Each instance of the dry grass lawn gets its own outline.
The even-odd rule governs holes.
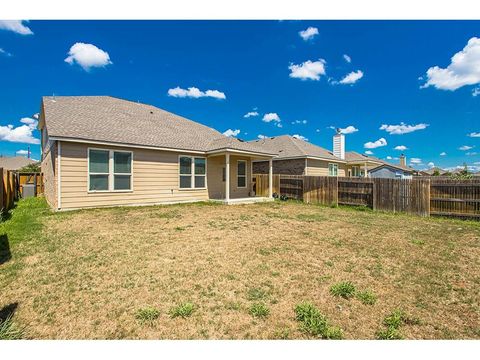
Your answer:
[[[399,331],[406,339],[447,339],[480,338],[480,223],[379,213],[343,208],[332,208],[288,202],[231,206],[200,204],[153,207],[97,209],[53,214],[44,208],[43,200],[20,202],[11,219],[0,225],[0,234],[12,255],[0,262],[0,308],[16,305],[14,320],[25,329],[25,337],[40,339],[115,339],[132,338],[155,339],[296,339],[313,337],[301,331],[294,312],[295,305],[304,301],[312,302],[327,317],[330,324],[341,328],[346,339],[374,339],[378,330],[384,329],[383,319],[395,309],[400,309],[417,321],[402,326]],[[351,281],[358,291],[370,290],[378,297],[375,305],[365,305],[356,297],[348,299],[331,295],[329,287],[341,281]],[[183,303],[192,303],[195,308],[189,317],[170,317],[171,309]],[[158,310],[157,317],[150,321],[139,321],[137,311],[148,307]],[[254,303],[265,304],[269,311],[265,317],[254,317],[249,310]],[[35,208],[36,224],[17,223],[28,216],[31,207]]]

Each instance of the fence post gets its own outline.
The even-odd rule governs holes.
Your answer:
[[[3,210],[5,207],[5,196],[3,174],[3,168],[0,168],[0,210]]]
[[[376,180],[378,178],[372,178],[372,209],[375,210],[376,210],[377,195],[377,191]]]

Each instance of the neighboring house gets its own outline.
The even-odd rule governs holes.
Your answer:
[[[399,165],[395,165],[386,163],[379,166],[369,170],[369,177],[374,178],[383,178],[404,179],[412,179],[415,171],[412,169],[405,166]]]
[[[436,173],[438,176],[442,176],[448,173],[449,172],[438,167],[432,167],[431,169],[419,171],[421,172],[418,173],[422,176],[434,176]]]
[[[41,132],[42,160],[42,170],[44,174],[45,197],[52,208],[59,210],[108,206],[145,205],[199,201],[213,199],[231,203],[252,196],[252,160],[265,160],[271,165],[274,154],[260,146],[224,136],[216,130],[153,106],[106,96],[69,96],[63,97],[43,97],[39,117],[39,128]]]
[[[33,164],[39,162],[34,160],[20,156],[15,156],[17,157],[0,157],[0,168],[3,168],[9,170],[18,170],[28,165]]]

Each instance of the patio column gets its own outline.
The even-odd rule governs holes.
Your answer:
[[[226,152],[225,159],[225,200],[228,202],[230,199],[230,154]]]
[[[365,161],[364,166],[364,177],[368,177],[367,176],[368,167],[367,169],[367,164]]]
[[[272,198],[273,196],[273,162],[271,157],[269,160],[269,198]]]

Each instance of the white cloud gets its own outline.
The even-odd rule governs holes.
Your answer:
[[[307,41],[319,34],[318,28],[314,27],[308,27],[307,29],[299,32],[300,38],[301,36],[304,41]]]
[[[408,133],[424,129],[430,125],[422,123],[421,124],[413,125],[408,125],[402,122],[398,125],[387,125],[385,124],[381,125],[380,130],[384,130],[388,132],[391,135],[399,135]]]
[[[351,72],[345,76],[342,80],[339,81],[340,84],[353,84],[355,83],[362,78],[364,74],[361,70],[356,70],[358,71]]]
[[[18,127],[14,127],[13,125],[8,125],[6,126],[0,126],[0,141],[18,142],[23,143],[36,144],[40,143],[39,139],[33,138],[33,131],[34,129],[30,126],[26,125],[22,125]]]
[[[289,68],[292,72],[288,75],[292,78],[298,78],[304,80],[319,80],[321,76],[326,74],[325,67],[326,61],[322,59],[318,59],[320,60],[312,62],[313,61],[308,60],[299,65],[293,64],[290,65]]]
[[[350,134],[358,131],[358,129],[351,125],[344,128],[340,128],[340,132],[343,134]]]
[[[446,152],[442,152],[438,155],[442,156],[446,156],[448,154]]]
[[[259,113],[256,111],[252,111],[247,113],[242,117],[246,118],[259,116]]]
[[[407,147],[403,145],[398,145],[400,146],[397,146],[394,148],[395,150],[404,151],[408,149]]]
[[[29,126],[33,129],[35,129],[37,127],[38,123],[38,121],[32,118],[25,117],[20,120],[20,122]]]
[[[88,72],[91,68],[96,67],[104,67],[108,65],[112,64],[109,54],[105,51],[99,48],[92,44],[82,43],[75,43],[70,49],[68,53],[69,56],[63,60],[72,66],[75,62],[76,63]]]
[[[229,129],[224,132],[223,131],[223,135],[230,137],[234,137],[238,135],[240,132],[240,130],[238,129],[235,130]]]
[[[352,61],[350,56],[346,54],[343,55],[344,60],[348,63],[352,63],[350,62]]]
[[[28,23],[28,21],[22,20],[0,20],[0,29],[1,29],[14,32],[23,35],[33,35],[33,33],[30,28],[25,25],[24,23]]]
[[[473,132],[469,134],[466,136],[473,137],[480,137],[480,132]]]
[[[381,138],[373,142],[368,142],[364,144],[364,148],[371,149],[372,149],[385,146],[387,145],[387,143],[386,139],[382,138]]]
[[[369,150],[367,150],[366,149],[365,154],[369,155],[373,155],[373,152]]]
[[[296,120],[291,122],[292,125],[299,124],[307,124],[307,120]]]
[[[386,158],[387,160],[391,160],[394,159],[390,156],[387,156]]]
[[[258,139],[264,139],[268,137],[269,136],[267,136],[260,134],[256,137],[258,137]]]
[[[433,85],[437,89],[453,91],[461,87],[468,85],[474,85],[480,83],[480,38],[472,37],[463,49],[455,54],[451,59],[451,63],[445,68],[441,68],[438,66],[430,67],[427,71],[427,82],[421,87],[425,88]]]
[[[459,147],[459,150],[466,151],[474,148],[474,146],[462,145],[464,146]]]
[[[273,121],[273,122],[280,123],[281,120],[278,114],[276,113],[267,113],[263,116],[262,121],[269,123]]]
[[[318,133],[320,132],[320,129],[318,129],[314,130]]]
[[[410,160],[410,164],[420,165],[422,164],[422,160],[419,158],[411,158]]]
[[[183,98],[187,97],[192,98],[211,97],[219,99],[226,99],[226,95],[224,93],[217,90],[210,90],[202,91],[195,87],[189,87],[188,89],[184,89],[177,86],[177,87],[168,90],[168,95],[172,97],[176,97]]]
[[[472,91],[472,96],[475,97],[479,95],[480,95],[480,87],[476,87],[478,88],[474,88]]]
[[[428,167],[432,168],[436,165],[432,162],[429,162],[427,165]]]
[[[15,152],[17,153],[16,154],[21,156],[25,156],[28,155],[28,150],[19,150]]]
[[[308,138],[307,138],[303,136],[298,134],[294,134],[293,136],[292,134],[292,137],[298,139],[306,141],[308,141]]]
[[[477,155],[477,152],[466,152],[465,155],[469,156],[473,156]]]
[[[0,48],[0,54],[4,55],[5,56],[10,57],[13,55],[2,48]]]

